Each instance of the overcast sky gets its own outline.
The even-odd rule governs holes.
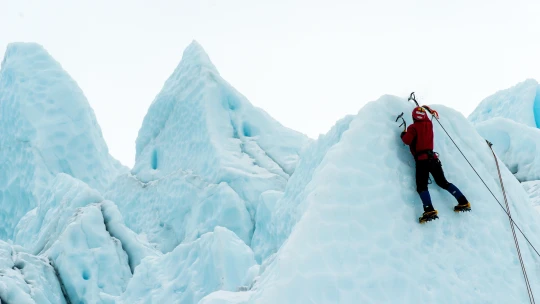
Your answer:
[[[14,41],[29,41],[41,43],[78,83],[85,93],[95,112],[112,155],[130,167],[134,162],[136,137],[147,109],[181,59],[182,52],[192,40],[197,40],[205,49],[223,77],[248,98],[254,105],[264,109],[283,124],[315,138],[326,131],[342,116],[355,113],[367,102],[387,93],[406,97],[413,90],[425,104],[445,104],[468,115],[482,99],[493,93],[529,78],[540,79],[540,1],[457,0],[449,1],[421,0],[414,1],[392,0],[365,1],[361,0],[277,0],[267,1],[245,0],[140,1],[134,0],[95,1],[51,0],[0,0],[0,48],[3,53],[7,44]]]

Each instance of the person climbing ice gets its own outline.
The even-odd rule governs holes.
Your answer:
[[[433,152],[434,144],[434,138],[433,125],[426,111],[428,111],[433,115],[438,118],[438,113],[427,106],[413,108],[412,115],[414,123],[407,127],[407,129],[401,133],[401,138],[404,143],[410,147],[410,150],[415,159],[416,165],[416,186],[423,205],[424,213],[419,219],[420,223],[424,223],[431,220],[438,218],[437,213],[432,204],[428,186],[429,174],[431,173],[437,185],[451,193],[457,199],[458,205],[454,207],[454,212],[471,211],[471,206],[467,199],[455,185],[446,180],[438,154]]]

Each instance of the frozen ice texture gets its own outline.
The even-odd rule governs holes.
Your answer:
[[[533,79],[529,79],[510,88],[499,91],[483,100],[468,118],[468,119],[474,123],[485,121],[489,119],[498,117],[502,118],[506,118],[525,125],[538,128],[540,125],[540,87],[537,81]]]
[[[434,121],[435,135],[435,149],[440,155],[447,178],[461,189],[472,204],[472,213],[457,214],[452,211],[456,201],[450,194],[434,185],[430,189],[435,208],[439,211],[440,220],[423,225],[417,224],[422,208],[415,186],[414,161],[406,146],[401,142],[395,116],[401,112],[410,113],[413,105],[400,98],[385,96],[362,108],[338,141],[327,151],[314,172],[307,191],[299,205],[304,205],[302,214],[286,240],[256,280],[248,295],[209,295],[205,303],[394,303],[520,303],[529,301],[506,215],[438,124]],[[493,156],[485,141],[462,115],[446,107],[434,105],[441,118],[441,122],[497,197],[502,203],[502,194]],[[527,195],[520,184],[499,160],[513,217],[534,244],[540,244],[539,227],[539,215],[527,201]],[[519,237],[533,292],[538,293],[538,274],[534,270],[536,258],[521,237]]]
[[[13,229],[23,215],[36,206],[40,196],[57,173],[65,173],[81,180],[98,190],[105,190],[118,173],[127,170],[110,156],[93,111],[83,93],[76,83],[63,69],[41,46],[31,43],[15,43],[8,46],[0,69],[0,127],[3,131],[0,140],[0,201],[0,239],[13,238]]]
[[[142,263],[137,269],[125,292],[118,303],[176,303],[180,304],[187,303],[197,303],[202,298],[215,290],[236,291],[252,278],[248,278],[250,268],[256,265],[252,250],[232,232],[222,227],[216,227],[213,232],[208,232],[195,241],[179,245],[171,252],[161,257],[150,258],[144,259]]]
[[[33,44],[16,44],[9,47],[0,74],[0,122],[6,131],[0,140],[3,146],[0,181],[0,238],[13,240],[0,241],[0,301],[10,303],[180,303],[185,304],[300,303],[527,303],[527,294],[506,215],[435,120],[435,151],[439,153],[448,180],[456,184],[472,203],[472,213],[454,214],[455,198],[433,184],[429,188],[440,218],[424,225],[417,224],[422,208],[415,186],[415,163],[407,147],[401,142],[395,116],[401,112],[410,113],[414,105],[399,97],[385,96],[364,106],[357,114],[344,117],[327,133],[314,141],[279,124],[224,81],[200,45],[194,42],[186,49],[182,61],[153,102],[138,134],[136,165],[129,172],[110,157],[90,107],[77,85],[41,47]],[[540,247],[540,214],[533,211],[539,204],[536,152],[537,132],[536,116],[538,83],[530,80],[485,100],[470,118],[474,125],[454,110],[434,104],[443,125],[501,203],[502,194],[493,156],[483,137],[492,140],[498,157],[513,217],[532,243]],[[519,235],[523,256],[534,294],[540,291],[534,253]]]

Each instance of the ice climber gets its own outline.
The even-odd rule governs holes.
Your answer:
[[[458,212],[463,211],[470,211],[470,204],[466,198],[455,185],[447,181],[444,175],[441,162],[438,157],[437,153],[433,153],[434,143],[434,138],[433,125],[427,114],[426,110],[438,117],[438,113],[427,106],[415,107],[412,113],[413,122],[406,130],[401,133],[401,137],[403,142],[410,147],[410,150],[415,159],[416,165],[416,179],[417,191],[422,201],[424,211],[423,216],[418,220],[422,223],[438,218],[437,213],[432,204],[430,194],[428,190],[428,184],[429,174],[431,173],[437,185],[451,193],[458,200],[458,205],[454,207],[454,211]]]

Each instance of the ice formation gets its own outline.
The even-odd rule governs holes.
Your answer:
[[[291,177],[284,192],[272,192],[270,191],[263,193],[257,211],[256,229],[253,239],[253,247],[259,261],[263,260],[276,251],[288,237],[291,230],[304,213],[307,206],[308,197],[317,185],[311,183],[314,174],[330,148],[340,141],[342,135],[348,128],[354,116],[347,116],[339,121],[327,134],[322,136],[315,142],[306,148],[295,172]]]
[[[540,180],[540,131],[539,129],[520,124],[508,119],[502,118],[493,118],[475,125],[476,129],[481,136],[493,143],[493,148],[497,154],[519,181],[527,181]]]
[[[436,151],[440,153],[447,178],[459,186],[472,202],[473,212],[465,214],[455,214],[452,209],[456,202],[451,195],[435,186],[430,187],[435,207],[439,210],[440,220],[419,226],[414,220],[421,214],[421,205],[415,189],[413,160],[406,146],[401,143],[394,115],[410,111],[412,106],[400,98],[384,97],[365,106],[351,122],[339,140],[327,151],[310,178],[309,193],[304,195],[299,205],[304,205],[302,215],[286,240],[269,262],[248,295],[224,294],[210,295],[204,300],[204,304],[223,303],[394,303],[522,303],[528,300],[507,217],[440,127],[435,123]],[[503,200],[493,157],[485,141],[464,118],[456,112],[442,106],[434,106],[441,114],[441,122],[450,133],[494,193]],[[519,183],[506,168],[502,166],[502,172],[515,221],[521,223],[521,227],[534,244],[540,244],[538,233],[539,216],[527,202],[527,195]],[[538,293],[539,278],[534,270],[536,258],[522,248],[533,290]]]
[[[413,105],[400,97],[385,96],[364,106],[357,114],[344,117],[327,133],[314,140],[283,126],[249,101],[223,80],[200,45],[194,42],[186,49],[181,62],[152,103],[138,135],[135,167],[129,172],[110,156],[92,111],[78,86],[42,48],[33,44],[13,44],[8,48],[0,73],[0,121],[6,131],[0,139],[4,159],[0,179],[0,243],[0,303],[42,304],[95,303],[196,303],[205,304],[294,303],[527,303],[527,294],[506,215],[447,136],[435,121],[435,150],[440,154],[447,177],[469,197],[474,211],[461,215],[453,213],[454,197],[432,184],[429,189],[441,219],[422,226],[416,222],[423,209],[415,189],[413,158],[400,139],[396,114],[411,112]],[[432,106],[440,112],[441,122],[494,194],[503,201],[494,159],[485,139],[494,142],[513,217],[532,243],[540,247],[540,214],[532,211],[540,205],[536,154],[538,84],[531,80],[484,100],[469,120],[445,106]],[[535,295],[540,291],[536,258],[520,236],[523,257]],[[511,103],[516,111],[506,111]]]
[[[22,248],[15,247],[0,240],[0,303],[19,303],[24,304],[29,303],[52,304],[67,304],[63,295],[61,286],[56,276],[55,270],[49,263],[47,259],[33,256],[23,251],[18,251]]]
[[[257,266],[252,250],[231,231],[217,226],[214,231],[205,234],[193,242],[179,245],[171,252],[161,257],[145,259],[138,268],[126,291],[118,303],[179,303],[197,303],[201,298],[215,290],[237,291],[239,287],[249,284],[253,279],[250,275],[250,268]]]
[[[252,106],[244,97],[225,81],[221,77],[200,45],[194,41],[185,51],[181,63],[166,82],[162,90],[153,102],[144,120],[137,139],[137,156],[133,172],[142,183],[157,180],[180,170],[190,171],[212,183],[227,182],[246,202],[248,209],[253,216],[259,195],[266,190],[284,189],[288,177],[294,170],[300,151],[309,140],[306,136],[284,127],[261,110]]]
[[[283,191],[289,177],[294,171],[302,148],[310,142],[306,136],[284,127],[263,111],[252,106],[249,101],[223,80],[200,45],[194,41],[184,52],[182,60],[152,104],[145,118],[137,139],[137,158],[133,171],[118,178],[105,196],[115,202],[126,220],[126,224],[137,233],[143,234],[163,252],[168,252],[184,241],[192,241],[217,226],[225,227],[234,232],[247,244],[251,243],[254,226],[254,220],[261,193],[268,191]]]
[[[123,168],[119,163],[110,156],[91,107],[77,84],[41,46],[29,43],[16,43],[8,45],[0,72],[0,128],[4,131],[0,139],[0,159],[0,235],[0,239],[11,238],[16,224],[25,213],[35,207],[40,196],[57,173],[65,173],[81,180],[99,190],[104,190]]]
[[[142,183],[130,174],[119,177],[107,195],[108,199],[115,202],[125,219],[128,227],[138,234],[144,235],[146,239],[164,253],[172,251],[176,246],[184,241],[193,241],[206,232],[212,231],[215,226],[225,227],[235,232],[246,244],[250,243],[253,230],[253,225],[245,204],[235,191],[225,183],[215,184],[208,183],[198,176],[180,171],[162,179],[147,183]]]
[[[498,92],[488,97],[482,101],[468,118],[468,119],[474,123],[485,121],[492,118],[506,118],[531,127],[540,127],[540,87],[537,81],[533,79],[529,79],[510,88]]]
[[[540,131],[538,130],[540,114],[540,85],[534,80],[530,79],[506,90],[501,91],[489,97],[479,105],[477,109],[469,116],[469,120],[473,122],[479,134],[484,138],[493,143],[493,148],[504,163],[521,183],[530,196],[530,202],[539,210],[540,201],[537,199],[540,195],[540,190],[537,186],[540,179],[540,162],[538,156],[538,149],[540,149]]]

